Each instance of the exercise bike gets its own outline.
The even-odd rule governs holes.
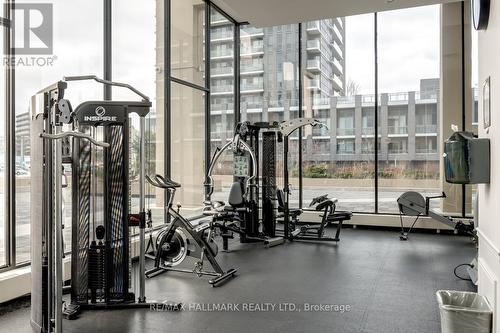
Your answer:
[[[182,186],[172,180],[159,175],[153,177],[145,176],[147,182],[154,186],[169,191],[169,199],[166,207],[167,213],[173,221],[158,233],[156,243],[156,252],[154,255],[154,267],[146,272],[146,277],[151,278],[168,271],[172,271],[195,274],[199,277],[206,276],[214,277],[208,281],[213,287],[217,286],[229,279],[234,277],[237,271],[236,269],[223,270],[215,258],[218,252],[217,244],[213,240],[213,233],[214,229],[211,221],[203,221],[199,224],[195,226],[180,214],[180,204],[177,210],[173,209],[173,202],[175,195],[176,189]],[[184,269],[179,267],[188,257],[196,258],[197,260],[192,269]],[[209,271],[204,269],[204,262],[207,258],[213,270]]]
[[[451,217],[440,214],[430,209],[430,200],[435,199],[446,198],[446,195],[443,191],[441,195],[425,197],[420,193],[413,191],[409,191],[402,194],[397,200],[400,213],[401,232],[399,240],[404,241],[408,240],[408,236],[421,216],[426,216],[431,218],[453,228],[458,231],[468,234],[473,235],[474,227],[473,221],[463,221],[454,219]],[[408,216],[415,216],[415,219],[408,230],[405,231],[403,223],[403,215]]]

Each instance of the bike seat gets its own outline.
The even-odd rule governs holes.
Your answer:
[[[158,174],[153,177],[152,179],[150,176],[146,175],[145,178],[150,184],[156,187],[164,189],[167,189],[178,188],[182,186],[178,183],[168,178],[164,178],[164,177]]]

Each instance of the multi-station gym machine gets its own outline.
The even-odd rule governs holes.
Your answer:
[[[66,78],[38,92],[31,100],[31,239],[32,276],[31,309],[31,324],[35,332],[61,333],[63,313],[70,319],[78,314],[80,308],[93,309],[116,307],[149,307],[145,295],[145,118],[152,107],[148,97],[129,85],[102,80],[94,76],[65,77]],[[102,84],[127,88],[141,97],[142,101],[86,101],[73,109],[69,100],[64,98],[68,81],[94,80]],[[63,308],[63,214],[62,193],[63,167],[71,164],[72,181],[71,186],[72,237],[71,248],[71,302]],[[139,212],[135,214],[130,213],[129,174],[129,136],[130,116],[135,113],[140,118],[139,187]],[[139,268],[137,273],[139,284],[139,295],[133,293],[130,233],[130,227],[139,227]],[[165,303],[174,310],[178,308],[179,304]]]
[[[284,243],[283,237],[276,237],[275,201],[276,193],[276,163],[277,143],[281,141],[281,136],[278,123],[256,123],[242,122],[237,125],[233,139],[221,148],[217,149],[211,161],[206,178],[205,189],[206,187],[205,202],[210,205],[213,191],[213,179],[212,174],[219,159],[225,151],[232,150],[233,156],[235,173],[234,182],[231,188],[228,203],[213,219],[223,221],[217,226],[222,230],[223,250],[228,250],[228,239],[232,238],[233,233],[239,234],[241,243],[262,242],[267,246],[274,246]],[[259,217],[262,210],[262,218]]]
[[[221,202],[215,204],[221,207],[214,216],[215,221],[222,221],[222,224],[215,224],[220,228],[223,241],[223,249],[228,250],[228,239],[232,238],[233,233],[239,234],[241,243],[257,241],[263,241],[265,245],[272,246],[281,244],[287,240],[338,241],[342,222],[351,218],[352,212],[335,212],[336,199],[329,199],[326,194],[318,198],[317,205],[310,209],[321,214],[321,223],[317,226],[297,226],[302,209],[290,209],[289,204],[289,198],[290,192],[288,166],[289,138],[295,131],[306,126],[319,127],[327,127],[315,118],[299,118],[287,121],[270,123],[264,122],[253,123],[243,122],[237,124],[233,139],[214,153],[207,175],[205,203],[209,206],[208,211],[213,211],[215,206],[211,199],[213,188],[212,174],[216,164],[224,152],[231,150],[233,154],[234,180],[230,191],[227,205]],[[277,149],[278,143],[283,143],[283,166],[284,190],[277,189],[277,178],[278,158]],[[327,237],[325,233],[326,227],[332,223],[337,223],[337,231],[335,237]],[[283,217],[284,223],[284,230],[276,230],[276,220]]]

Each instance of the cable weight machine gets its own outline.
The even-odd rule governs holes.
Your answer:
[[[149,308],[153,303],[146,303],[145,290],[145,227],[146,223],[145,204],[145,118],[150,111],[151,103],[147,97],[129,85],[102,80],[94,76],[68,77],[38,92],[31,100],[31,148],[32,174],[31,207],[32,290],[31,324],[34,332],[61,333],[63,312],[68,319],[75,319],[81,309],[95,309],[132,307]],[[70,101],[64,98],[68,81],[93,80],[103,84],[127,88],[141,97],[142,101],[89,101],[81,103],[73,110]],[[72,175],[71,195],[72,221],[71,266],[71,303],[63,307],[62,297],[63,273],[62,194],[62,173],[63,163],[71,165]],[[139,214],[130,214],[128,157],[129,116],[134,112],[140,117],[139,188]],[[130,283],[132,273],[129,230],[133,225],[139,228],[139,244],[138,296],[134,293]],[[179,303],[163,302],[163,309],[180,310]],[[97,154],[97,147],[104,150]],[[102,167],[102,172],[98,172],[97,167]],[[101,132],[102,138],[96,139]]]

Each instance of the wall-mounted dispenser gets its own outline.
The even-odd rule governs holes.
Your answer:
[[[444,142],[444,164],[446,181],[449,183],[460,184],[469,184],[490,183],[490,144],[489,139],[475,137],[473,133],[456,131]]]

